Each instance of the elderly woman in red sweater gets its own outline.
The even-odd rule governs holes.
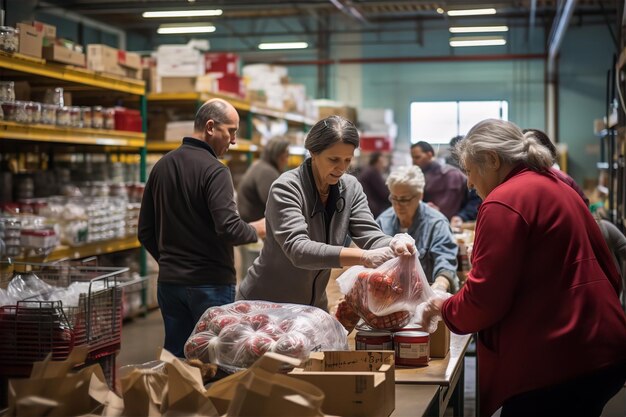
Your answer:
[[[502,405],[501,417],[557,415],[599,416],[606,402],[621,389],[626,378],[626,318],[618,298],[621,288],[621,279],[598,227],[586,206],[576,192],[551,172],[552,158],[548,150],[529,132],[525,134],[514,123],[491,119],[476,124],[455,150],[468,176],[468,186],[475,189],[483,201],[478,214],[472,258],[472,267],[466,283],[458,293],[445,301],[437,298],[431,300],[424,315],[425,322],[438,313],[452,331],[459,334],[478,333],[478,354],[481,415],[491,415]]]

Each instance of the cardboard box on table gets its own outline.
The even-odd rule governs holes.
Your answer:
[[[342,416],[389,416],[395,408],[395,380],[394,351],[327,351],[323,352],[313,352],[303,366],[290,372],[289,376],[311,383],[321,389],[326,394],[322,410],[327,414]]]
[[[443,321],[439,321],[438,326],[436,331],[430,335],[430,358],[445,358],[449,352],[450,346],[450,331],[447,327]]]

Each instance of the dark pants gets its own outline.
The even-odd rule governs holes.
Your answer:
[[[626,363],[602,369],[560,384],[519,394],[505,401],[502,408],[501,417],[556,416],[567,417],[571,416],[582,417],[600,416],[606,403],[623,387],[626,380]]]
[[[205,311],[210,307],[222,305],[234,302],[235,290],[235,284],[191,286],[158,283],[158,302],[164,322],[165,332],[164,348],[177,357],[184,357],[184,345],[191,334],[197,322]]]

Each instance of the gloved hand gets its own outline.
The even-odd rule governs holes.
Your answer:
[[[435,295],[426,302],[419,304],[416,310],[414,320],[418,324],[429,333],[433,333],[437,327],[437,321],[441,320],[441,308],[445,299],[451,295],[445,296]]]
[[[415,241],[409,234],[405,233],[395,234],[389,245],[392,250],[397,256],[404,255],[410,255],[414,254],[416,250],[415,245]]]
[[[389,247],[378,248],[380,249],[367,250],[363,250],[360,260],[362,265],[368,268],[375,268],[381,265],[385,262],[395,257],[393,250]]]

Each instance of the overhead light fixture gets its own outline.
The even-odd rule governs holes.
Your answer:
[[[501,37],[454,37],[449,39],[449,45],[452,47],[461,47],[484,46],[497,46],[506,45],[506,40]]]
[[[447,12],[448,16],[466,16],[487,15],[491,15],[496,14],[496,8],[485,8],[483,9],[476,9],[454,10],[450,10]]]
[[[148,11],[142,13],[142,17],[147,18],[165,18],[188,17],[197,17],[216,16],[220,16],[224,12],[220,9],[209,9],[207,10],[187,10],[165,11]]]
[[[157,34],[179,34],[202,33],[211,33],[215,31],[216,27],[212,25],[208,24],[197,24],[181,25],[161,25],[157,30]]]
[[[450,27],[449,29],[450,33],[470,33],[491,32],[506,32],[509,30],[508,26],[472,26],[470,27]]]
[[[437,13],[440,14],[444,14],[445,12],[443,8],[439,7],[436,10]]]
[[[280,42],[278,43],[260,43],[258,46],[259,49],[264,50],[269,50],[290,49],[304,49],[308,47],[308,42]]]

